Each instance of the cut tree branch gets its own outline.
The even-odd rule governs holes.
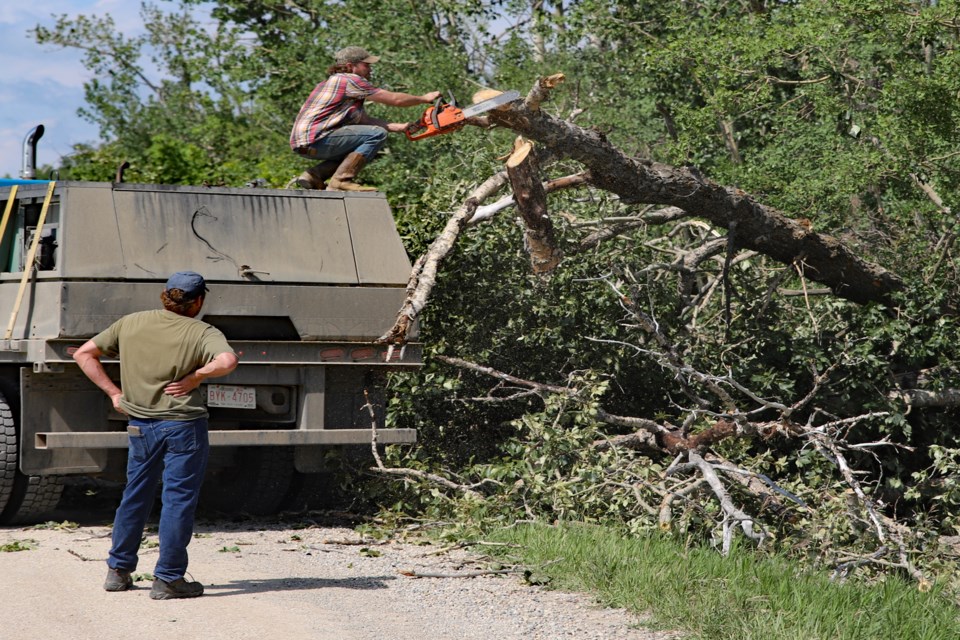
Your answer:
[[[411,327],[425,305],[436,282],[436,277],[440,264],[452,250],[459,235],[475,212],[480,202],[493,194],[506,183],[506,172],[500,172],[489,178],[472,192],[447,223],[443,231],[431,244],[427,252],[418,259],[409,279],[406,298],[399,312],[395,324],[376,341],[391,344],[405,344]]]
[[[622,202],[645,203],[679,207],[720,227],[727,228],[736,222],[739,247],[757,251],[787,265],[793,265],[802,257],[806,267],[805,276],[831,288],[837,296],[859,303],[875,301],[890,304],[892,294],[905,286],[900,277],[878,265],[863,260],[836,238],[815,232],[777,210],[762,204],[740,189],[722,186],[706,179],[694,167],[678,167],[629,157],[608,142],[601,132],[582,128],[572,123],[558,119],[528,105],[542,102],[550,88],[538,81],[525,103],[512,103],[508,108],[491,112],[489,121],[540,143],[560,157],[567,157],[579,161],[589,169],[589,178],[592,185],[619,195]]]
[[[512,186],[515,201],[525,225],[525,246],[530,256],[532,270],[536,274],[541,275],[548,274],[556,268],[562,257],[562,253],[556,242],[553,231],[553,225],[547,213],[546,194],[539,177],[539,165],[532,143],[519,137],[515,142],[513,151],[506,162],[506,170]]]
[[[722,554],[728,556],[732,543],[732,534],[734,526],[739,524],[747,537],[761,544],[768,536],[761,525],[759,533],[754,530],[755,521],[748,515],[734,505],[725,487],[716,474],[712,466],[693,450],[688,453],[689,461],[698,468],[718,499],[724,514]]]
[[[384,465],[378,451],[378,442],[376,418],[368,392],[365,388],[364,393],[366,403],[363,408],[367,409],[371,422],[371,444],[372,454],[377,465],[369,470],[381,474],[409,478],[413,478],[441,486],[445,488],[462,492],[466,495],[479,500],[483,499],[482,495],[474,489],[488,483],[497,483],[493,479],[488,479],[469,485],[455,483],[441,476],[420,470],[404,468],[389,468]]]
[[[960,406],[960,389],[953,389],[949,388],[938,391],[934,391],[919,389],[906,389],[894,391],[888,395],[892,398],[899,398],[905,402],[910,407],[924,408],[937,407],[951,407]]]
[[[472,225],[484,220],[491,218],[501,211],[515,205],[514,195],[510,194],[491,204],[478,207],[468,224]],[[583,185],[587,182],[586,177],[584,173],[579,173],[548,181],[543,184],[543,188],[548,194],[561,189],[571,188]]]

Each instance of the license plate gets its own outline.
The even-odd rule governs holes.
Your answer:
[[[225,385],[211,384],[207,386],[207,405],[213,407],[222,407],[248,409],[256,409],[256,391],[254,387],[247,387],[231,385]]]

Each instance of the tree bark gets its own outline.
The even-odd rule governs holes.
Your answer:
[[[948,389],[937,391],[932,391],[920,389],[911,389],[894,391],[889,394],[892,398],[898,397],[911,407],[921,408],[942,407],[953,407],[960,406],[960,389]]]
[[[511,183],[517,208],[525,224],[525,246],[530,256],[532,271],[538,275],[548,274],[556,268],[562,257],[562,253],[556,243],[552,222],[547,214],[546,193],[539,176],[539,164],[532,144],[520,138],[515,143],[514,150],[506,163],[507,173]]]

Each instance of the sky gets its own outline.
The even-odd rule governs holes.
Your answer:
[[[38,44],[28,32],[38,24],[52,26],[57,15],[111,15],[120,31],[129,36],[142,31],[139,14],[140,2],[130,0],[0,0],[0,104],[0,176],[19,177],[22,166],[24,138],[37,124],[44,124],[45,131],[37,146],[37,165],[59,165],[61,157],[69,154],[75,143],[95,143],[99,140],[97,127],[78,116],[76,111],[84,105],[83,84],[93,76],[81,65],[82,55],[79,51]]]

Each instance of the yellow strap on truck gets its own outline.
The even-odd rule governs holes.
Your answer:
[[[34,271],[34,263],[46,216],[53,196],[56,181],[49,181],[47,193],[43,203],[32,242],[25,263],[19,289],[6,331],[4,338],[6,340],[11,339],[13,330],[27,285]],[[3,224],[7,223],[5,214]]]
[[[0,222],[0,243],[3,240],[16,197],[19,185],[12,185],[2,219]]]

